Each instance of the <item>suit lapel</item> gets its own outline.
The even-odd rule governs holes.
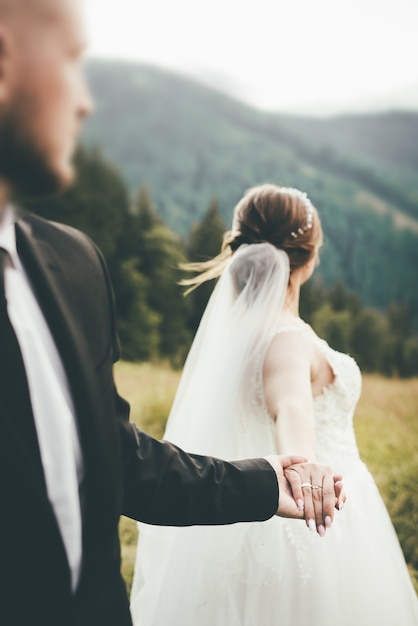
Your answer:
[[[79,427],[82,432],[84,420],[80,419],[82,414],[86,412],[91,414],[94,403],[92,397],[95,387],[95,382],[91,374],[91,368],[86,367],[90,360],[83,336],[75,322],[72,287],[67,281],[65,269],[63,263],[49,243],[34,236],[32,224],[25,220],[20,220],[16,225],[16,239],[18,253],[27,272],[63,363],[69,382],[79,422]]]
[[[32,231],[32,225],[22,220],[16,224],[16,234],[17,250],[34,289],[39,303],[55,341],[64,364],[74,365],[73,358],[84,357],[85,348],[83,344],[82,337],[73,323],[72,308],[69,304],[71,300],[71,286],[67,284],[66,275],[62,267],[62,262],[48,243],[34,237]]]
[[[112,483],[117,488],[113,477],[114,468],[110,461],[114,456],[116,448],[115,434],[102,419],[103,407],[93,362],[86,340],[87,329],[80,327],[79,306],[89,306],[88,302],[79,303],[79,294],[73,280],[68,276],[68,263],[65,258],[61,258],[62,250],[57,250],[38,232],[36,219],[25,218],[16,223],[16,240],[18,253],[27,272],[48,325],[55,342],[67,375],[74,403],[85,464],[86,478],[90,487],[93,483],[95,492],[90,504],[97,498],[102,503],[111,497]],[[98,504],[97,511],[101,509],[103,504]]]

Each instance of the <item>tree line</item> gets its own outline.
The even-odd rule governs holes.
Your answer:
[[[203,218],[195,223],[186,237],[180,238],[164,222],[154,205],[150,190],[142,186],[133,201],[119,171],[105,159],[98,148],[80,148],[76,156],[77,181],[71,189],[61,196],[40,199],[19,198],[18,202],[25,208],[52,220],[67,223],[86,232],[100,247],[106,259],[114,287],[119,332],[123,359],[137,361],[169,359],[174,366],[181,367],[214,285],[205,284],[186,297],[178,283],[183,276],[178,266],[183,262],[205,260],[218,253],[226,226],[216,199],[212,199]],[[407,377],[418,375],[418,338],[414,333],[407,304],[392,302],[384,311],[365,307],[357,294],[348,290],[342,281],[325,288],[320,280],[313,280],[303,287],[301,297],[301,316],[334,348],[351,354],[364,371]]]

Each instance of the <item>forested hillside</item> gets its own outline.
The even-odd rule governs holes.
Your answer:
[[[383,309],[391,302],[406,303],[414,321],[418,326],[418,185],[416,173],[418,162],[418,115],[400,113],[334,118],[322,120],[295,118],[258,111],[181,76],[146,66],[117,62],[94,61],[89,63],[88,70],[97,106],[96,115],[87,123],[84,139],[87,144],[99,144],[108,158],[120,168],[131,192],[135,193],[143,184],[149,188],[158,212],[173,230],[185,237],[192,225],[203,217],[212,197],[216,197],[225,223],[230,223],[233,207],[245,189],[254,184],[269,181],[306,190],[321,213],[326,238],[318,275],[327,287],[342,279],[349,289],[358,293],[364,303]]]
[[[208,282],[184,299],[178,282],[180,276],[179,265],[187,259],[209,258],[218,253],[226,226],[216,200],[212,200],[203,218],[193,226],[186,240],[180,239],[164,222],[155,209],[152,198],[145,187],[134,198],[130,198],[126,185],[120,173],[106,161],[97,149],[80,149],[76,155],[77,183],[62,196],[39,199],[19,198],[23,206],[53,220],[65,222],[83,230],[98,244],[105,256],[115,290],[117,318],[123,358],[131,360],[149,360],[167,358],[177,366],[181,366],[213,286]],[[320,284],[313,286],[311,281],[302,287],[301,314],[333,347],[354,356],[364,371],[378,371],[385,374],[406,377],[418,375],[418,337],[412,326],[407,304],[391,303],[383,313],[364,306],[357,294],[348,291],[341,280],[327,290]]]

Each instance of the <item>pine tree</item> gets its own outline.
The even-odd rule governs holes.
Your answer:
[[[186,327],[188,303],[183,298],[181,289],[178,284],[179,278],[179,264],[185,260],[180,241],[165,224],[157,213],[152,201],[151,194],[147,188],[141,188],[133,208],[133,229],[136,239],[134,246],[129,246],[135,249],[135,270],[146,278],[147,283],[144,293],[145,302],[149,310],[156,314],[158,321],[156,329],[158,336],[158,352],[160,356],[167,357],[176,365],[182,365],[190,342],[190,334]]]
[[[158,215],[152,199],[150,189],[146,186],[142,186],[139,190],[136,200],[133,206],[133,212],[137,217],[137,223],[141,230],[146,231],[150,230],[152,227],[162,223],[161,219]]]
[[[214,197],[210,202],[208,209],[201,222],[194,225],[191,230],[186,248],[186,255],[190,262],[206,261],[214,257],[220,252],[223,235],[226,229],[225,223],[220,213],[218,201]],[[192,333],[196,331],[203,313],[214,287],[214,281],[210,281],[200,286],[188,296],[191,302],[190,307],[189,328]]]

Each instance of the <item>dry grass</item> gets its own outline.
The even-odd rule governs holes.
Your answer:
[[[418,465],[418,379],[404,380],[388,379],[375,375],[366,375],[363,380],[363,392],[356,412],[355,426],[358,442],[363,458],[370,468],[376,480],[383,488],[389,480],[396,480],[396,476],[404,466],[410,467],[411,462]]]
[[[405,380],[387,379],[380,376],[369,375],[364,377],[362,396],[356,414],[355,425],[359,448],[363,459],[367,464],[379,487],[397,532],[414,581],[415,587],[418,593],[418,507],[417,494],[418,470],[418,379]]]
[[[131,420],[148,433],[157,438],[161,438],[175,393],[181,373],[172,369],[169,365],[164,363],[156,365],[149,363],[136,364],[121,362],[116,365],[115,372],[115,377],[119,393],[131,403]],[[120,531],[122,558],[122,572],[129,591],[131,586],[135,559],[137,538],[138,535],[135,522],[122,516],[120,524]]]
[[[418,379],[406,380],[388,379],[375,375],[365,375],[363,382],[363,393],[356,413],[355,427],[361,455],[373,474],[380,489],[398,533],[406,557],[409,563],[412,577],[418,592],[418,503],[416,499],[418,472]],[[120,392],[132,404],[132,419],[143,429],[157,438],[161,437],[180,376],[180,372],[174,371],[166,364],[137,364],[119,363],[116,368],[115,375]],[[123,573],[129,589],[131,584],[137,534],[135,522],[122,517],[120,529],[122,545]]]
[[[148,363],[135,364],[123,362],[116,364],[115,377],[120,394],[131,403],[131,419],[142,429],[156,438],[161,438],[179,380],[181,372],[173,370],[169,364],[163,363],[156,364]]]

